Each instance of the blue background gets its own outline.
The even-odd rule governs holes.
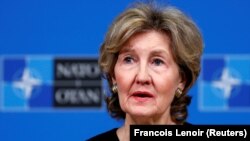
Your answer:
[[[0,56],[19,55],[73,55],[98,56],[99,47],[103,40],[106,32],[113,19],[133,1],[129,0],[116,1],[114,0],[102,0],[98,1],[92,0],[0,0]],[[38,141],[46,140],[77,141],[84,140],[89,137],[112,128],[119,126],[122,122],[111,119],[103,107],[102,109],[85,109],[74,111],[63,111],[18,112],[0,112],[0,140],[4,141],[17,140],[27,140]],[[200,28],[204,38],[205,46],[204,55],[224,54],[231,55],[248,55],[250,51],[249,43],[250,39],[250,1],[244,0],[203,0],[205,1],[197,0],[186,1],[180,0],[161,0],[160,2],[169,4],[178,7],[192,17]],[[189,122],[196,124],[250,124],[250,112],[203,112],[198,109],[197,90],[196,84],[189,93],[193,96],[193,100],[190,109]]]

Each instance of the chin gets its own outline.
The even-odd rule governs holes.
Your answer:
[[[154,113],[156,112],[151,111],[147,109],[148,110],[142,109],[136,109],[138,110],[133,110],[129,112],[128,112],[131,116],[136,117],[151,117],[156,114]]]

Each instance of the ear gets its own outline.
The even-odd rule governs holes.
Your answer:
[[[186,84],[186,80],[181,80],[178,85],[178,89],[179,88],[182,90],[184,90]]]
[[[112,84],[115,84],[116,82],[116,80],[114,76],[112,76]]]

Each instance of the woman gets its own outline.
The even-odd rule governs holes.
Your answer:
[[[125,141],[129,140],[129,126],[132,124],[147,124],[182,125],[189,124],[186,120],[188,114],[187,107],[192,99],[187,94],[199,75],[200,69],[200,60],[203,49],[202,37],[195,23],[181,11],[173,7],[168,7],[160,8],[155,5],[139,3],[128,9],[118,16],[110,28],[102,45],[100,51],[100,57],[99,62],[101,70],[104,74],[108,81],[112,95],[106,99],[108,109],[112,117],[119,119],[124,119],[124,124],[122,127],[113,129],[90,139],[91,140],[116,140]]]

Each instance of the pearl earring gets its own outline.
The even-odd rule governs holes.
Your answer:
[[[178,99],[179,98],[181,97],[183,93],[181,89],[179,88],[177,88],[175,95]]]
[[[118,92],[117,84],[113,84],[112,89],[112,91],[114,94]]]

